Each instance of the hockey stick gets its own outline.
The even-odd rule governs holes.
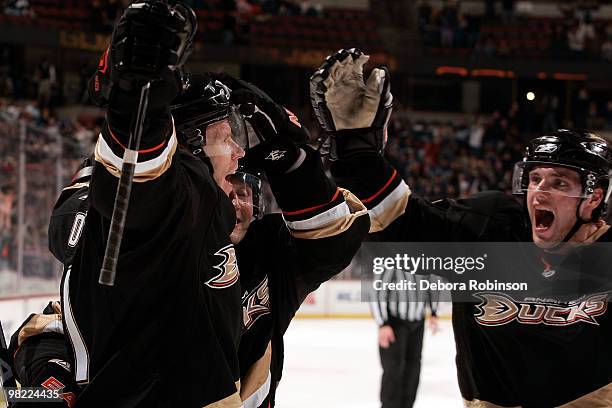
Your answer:
[[[114,286],[116,277],[116,269],[125,223],[130,197],[135,169],[137,162],[138,154],[142,133],[145,114],[147,110],[151,81],[149,81],[142,87],[136,119],[129,137],[128,146],[124,151],[122,167],[113,208],[110,227],[101,270],[99,277],[99,284],[107,286]]]
[[[5,390],[5,388],[9,387],[16,388],[16,381],[9,363],[9,354],[7,345],[5,339],[1,321],[0,324],[0,392],[4,393],[3,394],[4,400],[9,408],[11,404],[8,403],[8,396]]]

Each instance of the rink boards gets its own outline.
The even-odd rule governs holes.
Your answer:
[[[333,280],[324,283],[314,292],[308,295],[297,313],[297,317],[314,318],[350,318],[371,317],[370,307],[366,297],[362,298],[361,288],[362,286],[361,281],[355,280]],[[451,307],[449,303],[438,304],[438,315],[442,317],[449,317],[451,312]]]

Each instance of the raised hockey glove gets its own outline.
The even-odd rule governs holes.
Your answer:
[[[324,132],[321,142],[322,154],[328,154],[331,160],[345,159],[365,153],[376,152],[382,155],[387,139],[387,125],[392,111],[393,99],[390,89],[390,77],[387,67],[374,68],[365,82],[363,68],[369,57],[359,50],[353,48],[348,50],[343,49],[328,57],[310,79],[310,97],[315,114]]]
[[[243,165],[252,169],[265,171],[268,175],[275,174],[283,174],[297,168],[306,155],[299,146],[307,144],[309,137],[308,131],[299,121],[296,115],[274,101],[263,91],[251,83],[225,75],[218,76],[232,91],[231,98],[233,104],[240,105],[240,111],[252,130],[249,134],[249,141],[243,161]]]
[[[166,111],[170,103],[179,92],[180,76],[180,69],[190,54],[193,46],[193,39],[197,29],[195,13],[190,8],[181,4],[171,5],[164,1],[136,1],[125,10],[113,32],[110,46],[101,58],[98,69],[90,84],[90,97],[98,106],[105,107],[116,113],[132,113],[138,105],[141,86],[148,81],[152,81],[148,107],[149,111]]]

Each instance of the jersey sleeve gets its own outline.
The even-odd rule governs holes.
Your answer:
[[[138,154],[126,223],[127,228],[146,228],[154,224],[156,220],[170,215],[179,204],[191,199],[200,199],[192,194],[206,190],[215,191],[214,183],[206,165],[202,162],[195,173],[192,168],[186,169],[184,163],[187,159],[184,154],[180,154],[174,126],[171,120],[163,121],[152,118],[146,131],[153,133],[150,137],[144,138]],[[106,123],[95,146],[95,166],[90,185],[91,205],[106,218],[111,219],[117,186],[120,175],[123,154],[127,145],[127,136],[119,133]],[[189,207],[196,208],[200,205],[195,202]]]
[[[326,281],[347,267],[358,250],[369,229],[369,220],[365,206],[349,191],[338,187],[325,173],[318,153],[311,149],[306,148],[306,157],[303,163],[295,170],[278,178],[270,180],[272,189],[282,211],[284,236],[289,243],[284,256],[286,263],[286,274],[270,285],[281,284],[288,286],[283,289],[288,295],[280,297],[286,304],[281,308],[287,312],[282,320],[281,325],[284,331],[295,313],[308,294],[317,289],[322,282]]]
[[[414,196],[395,168],[380,155],[373,154],[335,163],[332,167],[332,175],[338,184],[353,191],[366,206],[371,220],[370,240],[388,242],[474,242],[525,239],[526,227],[526,219],[521,205],[507,194],[497,191],[482,192],[465,199],[444,199],[433,202]]]
[[[12,360],[11,364],[17,378],[22,387],[52,387],[63,388],[59,396],[61,400],[48,406],[67,408],[74,405],[78,393],[78,389],[71,368],[68,344],[64,336],[61,315],[61,307],[58,302],[51,301],[41,314],[31,314],[12,336],[9,350]]]
[[[279,178],[271,180],[271,187],[282,211],[282,215],[289,232],[295,241],[299,260],[300,278],[311,283],[314,288],[338,273],[348,265],[366,236],[369,228],[369,220],[366,207],[348,190],[338,187],[325,173],[318,153],[306,147],[306,157],[303,163],[295,170]]]
[[[342,234],[351,229],[354,223],[361,218],[367,214],[365,206],[349,191],[338,187],[325,173],[318,153],[310,148],[304,148],[307,156],[299,167],[287,174],[270,179],[271,188],[278,203],[282,210],[283,218],[293,237],[301,239],[315,239],[326,238]]]

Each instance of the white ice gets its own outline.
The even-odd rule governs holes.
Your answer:
[[[285,361],[283,378],[277,392],[277,407],[282,408],[371,408],[380,407],[379,396],[381,370],[379,360],[377,342],[377,327],[372,319],[294,319],[285,337]],[[451,321],[440,319],[441,330],[434,337],[427,329],[424,341],[420,382],[414,408],[459,408],[463,406],[459,392],[454,361],[455,351]]]

